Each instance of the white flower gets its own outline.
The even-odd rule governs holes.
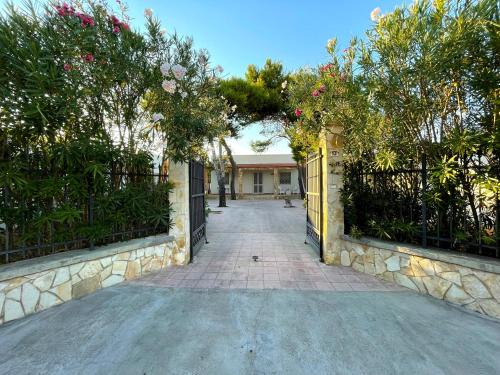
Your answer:
[[[285,80],[281,85],[282,89],[285,89],[287,87],[287,83],[289,83]]]
[[[171,69],[173,74],[176,79],[181,80],[185,75],[187,71],[187,69],[182,66],[178,64],[177,64],[173,66],[172,67]]]
[[[163,35],[162,36],[166,34],[167,32],[168,31],[164,28],[162,28],[159,33],[161,34],[159,35]]]
[[[176,92],[175,91],[177,86],[177,84],[175,80],[164,80],[162,84],[162,88],[166,91],[172,94]]]
[[[237,105],[233,105],[231,108],[231,111],[234,112],[236,111],[237,107]]]
[[[370,17],[373,22],[377,22],[381,17],[381,11],[380,7],[377,7],[371,12]]]
[[[198,63],[201,65],[205,65],[207,62],[207,56],[205,54],[201,53],[198,58]]]
[[[334,38],[332,38],[327,41],[327,50],[331,53],[333,52],[336,44],[336,39]]]
[[[215,67],[216,71],[219,71],[217,72],[221,73],[225,70],[224,69],[221,65],[217,65],[216,69]]]
[[[152,17],[153,13],[153,10],[150,8],[146,8],[144,11],[144,13],[145,17],[149,17],[148,18]]]
[[[160,69],[163,76],[168,76],[169,74],[170,68],[171,70],[171,65],[169,63],[165,63],[160,66]]]
[[[166,118],[160,113],[154,113],[152,116],[152,118],[153,122],[157,122]]]
[[[181,91],[180,94],[183,100],[184,99],[189,95],[185,92],[185,91]]]

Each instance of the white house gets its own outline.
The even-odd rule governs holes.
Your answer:
[[[297,164],[293,159],[291,154],[264,154],[262,155],[233,155],[235,161],[237,165],[237,169],[235,181],[235,188],[238,195],[263,195],[267,194],[276,196],[281,195],[299,194],[299,188]],[[210,177],[210,193],[217,194],[218,188],[216,172],[212,171]],[[225,181],[226,192],[230,192],[230,183],[231,169],[226,170]]]

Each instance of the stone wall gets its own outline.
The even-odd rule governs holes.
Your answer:
[[[435,249],[426,249],[405,245],[401,245],[370,239],[356,240],[344,235],[342,242],[342,250],[340,256],[340,263],[345,266],[350,266],[358,271],[373,275],[424,294],[428,294],[436,298],[444,300],[493,317],[500,318],[500,263],[496,260],[462,255]]]
[[[103,246],[92,251],[86,250],[77,250],[19,262],[0,267],[0,324],[37,312],[73,299],[81,297],[102,288],[135,278],[152,271],[159,270],[170,265],[176,265],[185,264],[189,257],[185,247],[179,247],[179,242],[174,236],[160,235]],[[180,242],[185,243],[183,238]]]

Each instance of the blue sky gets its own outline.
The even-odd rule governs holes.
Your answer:
[[[179,34],[193,37],[196,47],[208,48],[213,63],[224,67],[226,76],[243,76],[248,64],[262,65],[267,57],[281,61],[287,70],[292,71],[306,65],[315,66],[326,61],[328,57],[325,48],[327,40],[333,37],[337,37],[340,49],[345,48],[353,36],[363,37],[364,31],[371,26],[370,13],[377,5],[384,12],[393,10],[396,6],[401,4],[403,0],[267,0],[220,0],[216,1],[200,0],[146,0],[129,2],[130,15],[140,23],[143,18],[144,8],[151,8],[169,31],[176,30]],[[261,125],[257,124],[246,129],[240,139],[229,141],[235,154],[251,154],[250,144],[252,140],[264,138],[259,135]],[[289,153],[287,143],[282,141],[270,148],[267,153]]]
[[[340,50],[345,48],[353,36],[363,37],[364,31],[371,27],[370,12],[376,7],[381,7],[383,13],[391,11],[398,5],[404,0],[221,0],[129,0],[128,5],[133,27],[138,28],[144,23],[144,8],[151,8],[169,32],[175,30],[181,35],[193,37],[196,48],[205,48],[211,53],[211,61],[224,67],[224,76],[243,76],[248,64],[262,65],[267,57],[281,61],[287,70],[292,71],[302,66],[315,66],[326,61],[328,57],[325,48],[327,40],[333,37],[337,37]],[[246,130],[241,139],[231,141],[235,154],[251,153],[249,145],[251,140],[259,138],[260,125],[255,125]],[[282,142],[268,151],[272,153],[288,152],[287,144]],[[107,0],[111,3],[115,0]]]

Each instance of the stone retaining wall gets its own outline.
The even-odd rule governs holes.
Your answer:
[[[178,241],[172,236],[160,235],[103,246],[92,251],[86,250],[77,250],[19,262],[0,267],[0,324],[37,312],[73,299],[78,298],[103,288],[138,277],[148,272],[158,270],[170,265],[179,265],[187,263],[189,257],[184,246],[184,240]]]
[[[424,294],[428,294],[436,298],[445,300],[493,317],[500,318],[500,263],[496,260],[462,255],[438,250],[421,248],[368,239],[356,240],[344,235],[340,255],[340,263],[345,266],[350,266],[358,271],[373,275]]]

